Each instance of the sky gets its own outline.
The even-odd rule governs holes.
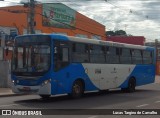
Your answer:
[[[81,13],[92,19],[93,19],[102,24],[106,27],[106,31],[110,31],[123,30],[127,32],[127,34],[130,34],[134,36],[143,36],[145,37],[147,41],[153,41],[157,38],[160,42],[160,0],[36,0],[44,3],[48,2],[55,3],[59,2],[64,4]],[[26,2],[29,0],[3,0],[6,2],[0,2],[0,7],[9,6],[15,5],[15,3]]]

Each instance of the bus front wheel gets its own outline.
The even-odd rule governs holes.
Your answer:
[[[72,91],[71,94],[68,94],[73,98],[80,98],[84,93],[84,85],[82,81],[78,80],[77,80],[73,83],[72,87]]]
[[[130,93],[135,91],[136,83],[136,82],[135,78],[131,78],[128,83],[127,93],[128,91]]]

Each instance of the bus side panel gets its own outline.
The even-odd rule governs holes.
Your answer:
[[[155,80],[155,66],[153,65],[137,65],[134,69],[130,75],[127,79],[127,80],[123,82],[125,83],[123,83],[118,87],[121,88],[127,88],[128,86],[128,80],[132,77],[134,77],[136,80],[136,86],[137,86],[153,83]]]
[[[95,86],[101,90],[111,89],[112,88],[116,88],[120,86],[128,77],[131,73],[135,67],[135,65],[121,64],[85,64],[87,63],[83,64],[84,68],[86,68],[88,72],[87,73],[89,77]]]
[[[97,90],[99,89],[95,86],[94,85],[90,80],[88,76],[85,72],[85,70],[82,65],[83,64],[78,64],[74,63],[62,69],[57,72],[54,73],[53,78],[54,78],[53,81],[54,83],[52,87],[52,95],[56,94],[60,94],[71,93],[72,87],[73,84],[76,79],[82,79],[84,81],[85,85],[85,91],[90,91]],[[56,87],[54,87],[54,85],[58,87],[57,88],[57,90],[54,90]]]

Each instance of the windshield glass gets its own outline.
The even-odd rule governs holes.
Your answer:
[[[50,47],[47,45],[30,45],[32,46],[16,47],[15,47],[14,51],[14,55],[13,59],[14,57],[12,64],[12,71],[15,72],[44,72],[48,70],[50,66]]]

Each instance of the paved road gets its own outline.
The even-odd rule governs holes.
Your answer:
[[[90,93],[85,94],[83,98],[77,99],[71,99],[67,96],[61,96],[51,97],[50,99],[46,100],[42,100],[39,96],[35,95],[14,96],[10,97],[1,97],[0,100],[0,109],[42,109],[46,108],[51,109],[127,109],[160,109],[160,84],[156,83],[148,85],[139,87],[138,87],[135,93],[124,93],[119,90],[111,90],[110,92],[106,93],[100,93],[96,92]],[[59,117],[65,118],[63,117],[72,118],[82,118],[80,117],[89,118],[104,118],[109,117],[126,118],[131,117],[135,118],[139,116],[118,115],[111,116],[107,115],[106,116],[102,115],[93,114],[89,115],[81,115],[77,116],[63,115],[62,113],[61,117],[60,115],[56,115],[54,116],[55,118]],[[142,115],[140,117],[145,117],[159,118],[160,116],[142,116]],[[48,116],[46,117],[51,117],[53,118],[53,116]],[[42,116],[40,117],[44,117],[46,116]],[[10,117],[12,116],[7,116]],[[20,117],[22,116],[17,116]]]

